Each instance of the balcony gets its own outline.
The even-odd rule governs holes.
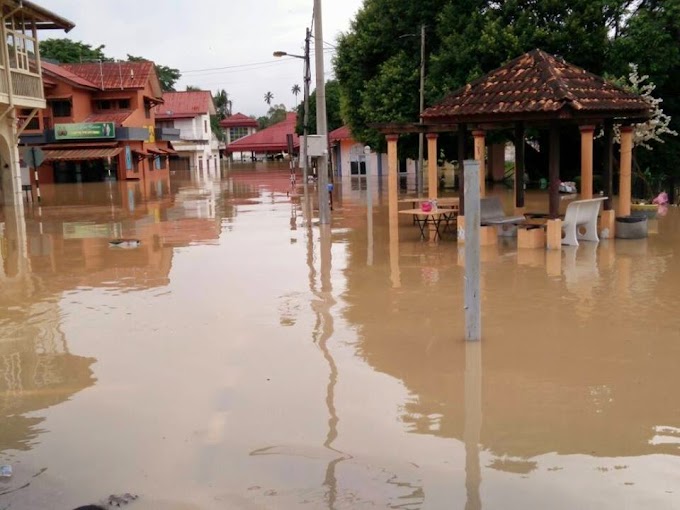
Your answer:
[[[166,141],[176,141],[180,140],[180,130],[176,128],[162,127],[156,127],[155,131],[155,135],[157,140]]]

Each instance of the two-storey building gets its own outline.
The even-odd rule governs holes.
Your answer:
[[[167,178],[169,171],[169,156],[176,154],[168,142],[179,138],[179,130],[169,129],[155,130],[155,107],[162,103],[162,90],[152,62],[110,62],[67,64],[42,63],[47,108],[39,113],[26,128],[21,140],[28,148],[38,146],[45,156],[43,165],[39,169],[40,183],[92,182],[110,180]]]
[[[0,36],[4,42],[0,51],[0,203],[8,204],[22,204],[20,160],[18,149],[19,136],[26,127],[46,105],[45,101],[38,40],[38,30],[57,29],[69,31],[75,24],[28,0],[0,0],[0,11],[3,21],[0,25]],[[24,121],[20,122],[18,113],[23,113]]]
[[[156,108],[156,126],[160,129],[179,129],[179,141],[173,142],[173,147],[177,152],[179,159],[177,168],[201,171],[205,170],[209,171],[216,170],[219,165],[219,157],[217,140],[212,130],[210,116],[216,113],[211,92],[207,91],[184,91],[180,92],[164,92],[163,97],[163,104]]]

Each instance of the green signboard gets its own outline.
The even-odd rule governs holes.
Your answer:
[[[61,140],[86,139],[115,139],[115,122],[99,122],[97,123],[81,123],[59,124],[55,124],[55,140]]]

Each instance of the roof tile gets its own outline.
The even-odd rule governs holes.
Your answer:
[[[473,82],[457,90],[438,104],[426,109],[421,116],[426,120],[445,119],[451,123],[461,119],[487,118],[495,114],[520,117],[534,114],[559,112],[564,116],[576,112],[597,114],[604,112],[620,116],[644,114],[650,108],[641,97],[616,86],[597,76],[540,50],[534,50],[513,60]]]

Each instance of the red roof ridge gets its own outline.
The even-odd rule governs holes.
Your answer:
[[[287,151],[288,147],[287,142],[287,135],[292,133],[294,146],[298,144],[298,136],[295,131],[297,120],[297,114],[294,112],[287,112],[285,120],[268,127],[262,130],[234,141],[227,146],[227,150],[231,152],[250,151],[270,152]]]
[[[163,106],[156,109],[156,116],[159,118],[182,118],[191,117],[202,114],[216,114],[211,91],[200,91],[181,91],[163,92],[163,98],[164,102]]]

